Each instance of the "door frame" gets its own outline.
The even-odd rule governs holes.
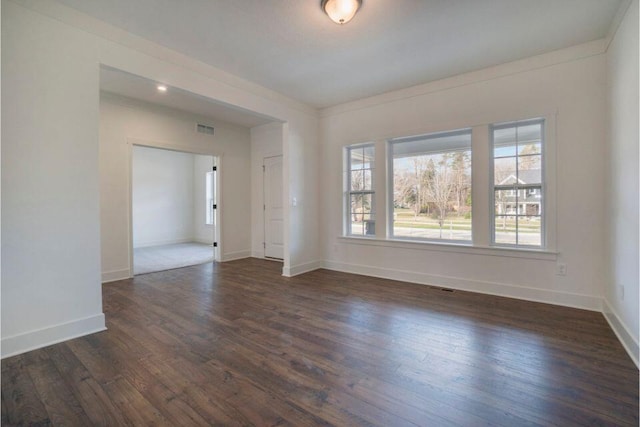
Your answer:
[[[222,222],[222,209],[219,207],[223,205],[222,182],[222,171],[223,153],[213,149],[209,150],[167,142],[155,141],[137,138],[127,137],[126,139],[128,162],[128,217],[127,222],[129,258],[129,278],[134,278],[134,259],[133,236],[133,184],[132,180],[133,170],[133,147],[136,146],[193,154],[212,156],[214,165],[217,169],[215,191],[215,195],[217,206],[215,213],[214,241],[217,241],[217,246],[213,248],[215,262],[220,262],[223,247]]]

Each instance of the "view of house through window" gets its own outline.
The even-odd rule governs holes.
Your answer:
[[[393,237],[438,240],[472,241],[471,210],[471,129],[458,131],[406,138],[399,138],[390,141],[393,155],[391,165],[393,184],[393,225],[391,229]]]
[[[373,145],[361,145],[347,148],[347,211],[347,234],[352,235],[371,236],[375,235],[375,228],[373,178],[373,165],[375,157],[375,149]]]
[[[494,224],[493,242],[497,244],[535,246],[542,246],[543,191],[542,180],[542,150],[543,120],[529,121],[492,126],[493,154]]]
[[[489,192],[480,191],[480,205],[490,202],[489,220],[486,224],[491,238],[489,242],[474,242],[472,227],[472,132],[470,128],[388,140],[388,151],[382,154],[387,161],[388,175],[383,191],[388,209],[386,238],[463,243],[469,244],[541,248],[546,246],[545,236],[544,134],[545,119],[531,119],[514,122],[485,125],[485,131],[490,133],[490,147],[479,167],[489,167]],[[346,235],[375,236],[375,195],[373,181],[375,151],[373,143],[346,146],[345,195]],[[482,182],[480,189],[488,183]]]

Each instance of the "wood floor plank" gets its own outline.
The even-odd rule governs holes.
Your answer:
[[[46,425],[50,424],[49,416],[28,373],[24,357],[21,355],[2,360],[2,381],[1,385],[2,393],[2,425]]]
[[[160,413],[159,409],[155,407],[134,387],[124,378],[120,377],[115,380],[108,383],[103,386],[105,390],[123,416],[131,425],[150,426],[169,426],[173,425]]]
[[[82,407],[72,392],[67,386],[55,366],[51,361],[48,360],[41,363],[30,365],[27,368],[29,375],[42,402],[45,407],[53,425],[69,425],[78,426],[91,424],[91,420]]]
[[[62,346],[52,346],[47,349],[50,359],[56,367],[64,380],[66,386],[71,390],[86,414],[91,420],[91,424],[97,426],[126,425],[126,421],[114,405],[103,389],[90,374],[84,365],[80,362],[69,348],[61,345]]]
[[[322,270],[291,278],[281,277],[281,264],[257,259],[248,259],[219,264],[210,264],[145,275],[104,285],[103,300],[108,330],[2,361],[2,425],[127,425],[430,426],[485,425],[508,426],[638,425],[638,371],[600,313],[458,291],[446,293],[439,288]]]

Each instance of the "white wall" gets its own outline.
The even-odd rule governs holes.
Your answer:
[[[542,57],[538,57],[323,110],[321,123],[323,172],[321,180],[323,231],[323,255],[328,268],[432,284],[600,310],[604,275],[604,213],[601,208],[605,201],[603,161],[605,154],[605,58],[601,46],[586,45]],[[558,254],[515,253],[503,250],[469,249],[419,244],[398,245],[381,242],[367,243],[339,238],[342,232],[342,148],[349,144],[380,139],[378,155],[382,154],[385,138],[547,115],[555,116],[557,160],[557,231],[556,242]],[[473,164],[474,174],[488,178],[488,164]],[[555,275],[556,258],[567,264],[567,276]],[[377,163],[381,170],[384,182],[384,164]],[[378,201],[385,196],[378,193]]]
[[[275,122],[251,128],[251,165],[252,187],[252,198],[254,205],[259,209],[253,209],[251,218],[252,226],[251,252],[253,257],[264,258],[264,211],[260,208],[264,205],[263,158],[268,157],[282,155],[283,124]],[[285,200],[285,205],[288,204]]]
[[[607,140],[609,159],[607,182],[607,198],[604,205],[607,235],[608,274],[605,281],[605,313],[612,326],[638,364],[639,320],[639,172],[639,130],[638,126],[639,112],[638,102],[639,86],[639,56],[638,1],[634,0],[628,10],[607,52],[607,62],[609,101],[609,132]]]
[[[82,334],[104,329],[100,282],[100,258],[99,219],[97,63],[77,53],[90,51],[92,45],[83,37],[77,37],[77,31],[34,17],[12,3],[2,2],[2,107],[4,113],[2,131],[2,353],[3,357]]]
[[[219,205],[221,220],[221,236],[219,240],[222,260],[226,260],[250,256],[251,218],[250,135],[249,129],[218,121],[102,92],[100,103],[100,154],[101,196],[102,262],[102,276],[105,281],[131,276],[128,233],[129,227],[128,199],[129,195],[128,167],[131,143],[142,143],[155,146],[204,153],[216,154],[220,158],[219,173],[221,188],[219,196]],[[196,122],[214,126],[216,132],[213,136],[196,132]],[[189,232],[186,223],[183,232],[197,238],[193,225],[194,211],[189,209]],[[188,176],[193,186],[193,166]]]
[[[134,146],[132,152],[132,188],[133,248],[189,242],[194,240],[195,231],[194,154],[138,146]]]
[[[98,130],[99,126],[99,68],[101,64],[173,86],[209,98],[286,122],[289,134],[284,146],[285,189],[288,198],[293,191],[311,194],[317,187],[317,119],[315,110],[267,89],[228,74],[186,56],[110,26],[57,3],[44,0],[20,1],[2,0],[2,100],[4,104],[2,157],[2,356],[103,329],[100,280],[101,226],[104,245],[111,249],[102,253],[102,271],[119,273],[128,268],[128,250],[125,244],[128,233],[126,210],[128,195],[121,191],[123,179],[127,180],[127,166],[118,153],[109,161],[99,164]],[[316,197],[312,196],[285,216],[286,237],[291,240],[285,254],[285,264],[302,264],[319,258]],[[232,242],[237,231],[240,243],[225,248],[227,255],[250,250],[248,217],[234,224],[227,232]],[[103,196],[124,208],[101,213],[100,200]],[[248,153],[239,163],[248,171],[250,162]],[[102,168],[113,168],[113,175],[103,175]],[[104,182],[104,176],[114,176],[114,182]],[[296,167],[301,161],[306,169],[303,173]],[[105,222],[114,226],[105,233]]]
[[[194,214],[193,218],[194,226],[193,240],[200,243],[211,244],[214,242],[214,232],[213,225],[206,225],[206,211],[207,207],[206,196],[206,174],[212,171],[213,163],[213,157],[204,155],[194,155],[194,166],[193,170],[194,190],[194,206],[193,210]]]

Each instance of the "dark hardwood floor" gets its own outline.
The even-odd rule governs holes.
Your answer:
[[[516,426],[539,425],[638,425],[638,372],[600,313],[456,291],[448,292],[436,288],[321,270],[290,279],[280,277],[281,263],[250,259],[215,265],[211,264],[149,274],[103,286],[107,331],[2,360],[2,425],[255,425],[264,426],[285,425],[394,426],[501,425]]]

